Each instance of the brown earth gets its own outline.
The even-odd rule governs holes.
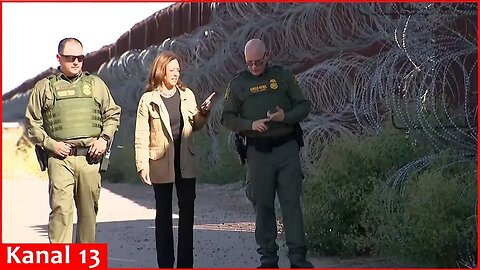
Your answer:
[[[195,217],[194,240],[195,267],[206,268],[235,267],[250,268],[258,266],[258,258],[254,236],[254,212],[246,198],[241,182],[222,186],[205,184],[199,184],[197,188],[196,213]],[[144,185],[104,183],[101,196],[97,230],[97,242],[108,242],[108,263],[110,268],[156,268],[156,261],[154,231],[154,198],[152,188]],[[2,179],[2,243],[48,243],[47,226],[49,210],[48,201],[48,181],[31,177],[22,177],[22,179]],[[309,256],[315,267],[389,267],[389,261],[373,258],[352,258],[344,259],[338,258]],[[279,252],[280,260],[280,267],[289,267],[284,242],[281,235],[278,242],[281,247]],[[178,216],[174,214],[175,234]],[[174,200],[174,213],[179,213]]]

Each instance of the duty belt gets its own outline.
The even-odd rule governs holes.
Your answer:
[[[72,146],[68,155],[71,156],[87,156],[89,148],[87,147],[74,147]]]
[[[296,136],[293,132],[283,136],[273,137],[247,137],[247,147],[250,146],[254,146],[257,151],[262,152],[271,152],[272,148],[280,146],[292,140],[296,140]]]

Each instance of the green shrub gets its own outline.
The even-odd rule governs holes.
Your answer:
[[[4,130],[2,141],[2,179],[20,179],[26,176],[26,175],[47,180],[48,176],[46,171],[41,172],[37,159],[34,146],[30,141],[23,133],[23,129],[19,129],[15,130]]]
[[[223,184],[244,181],[246,170],[245,166],[241,166],[236,153],[234,149],[229,149],[228,142],[229,131],[222,128],[219,134],[214,138],[209,137],[204,131],[195,133],[196,156],[197,168],[197,177],[198,182],[204,183]]]
[[[325,255],[356,255],[369,254],[373,252],[374,245],[368,240],[369,230],[374,230],[375,219],[365,220],[364,212],[368,207],[370,193],[377,187],[383,185],[386,179],[402,166],[412,160],[417,159],[422,151],[421,147],[415,145],[403,134],[390,135],[384,134],[372,137],[364,136],[348,136],[339,138],[326,145],[319,161],[315,164],[309,177],[306,182],[305,193],[305,223],[308,241],[311,248],[318,253]]]
[[[102,173],[103,179],[109,182],[134,183],[142,183],[136,171],[135,159],[134,142],[135,118],[131,117],[122,117],[119,131],[115,135],[115,136],[110,157],[110,162],[107,172]]]
[[[118,145],[112,148],[112,151],[110,157],[110,164],[107,171],[102,174],[103,179],[109,182],[118,183],[142,183],[136,171],[134,146],[132,142],[131,144]]]
[[[477,247],[476,216],[477,189],[476,176],[476,162],[472,161],[458,164],[445,166],[445,160],[440,159],[431,165],[429,169],[420,174],[408,183],[402,196],[398,196],[396,200],[401,203],[394,209],[394,213],[384,219],[384,224],[379,227],[378,236],[380,242],[379,249],[383,254],[395,256],[416,264],[416,267],[459,267],[459,261],[468,262],[472,267],[476,262]],[[474,256],[473,262],[467,257]]]

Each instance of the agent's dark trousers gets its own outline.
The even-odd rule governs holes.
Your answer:
[[[174,249],[172,215],[172,195],[173,183],[165,184],[153,184],[156,203],[155,233],[156,241],[157,260],[159,268],[173,268],[175,259],[174,254]],[[177,268],[193,268],[193,231],[194,211],[195,189],[195,179],[189,179],[177,178],[175,184],[177,194],[179,210],[178,235],[177,258]]]
[[[296,141],[291,141],[280,146],[273,148],[272,152],[266,153],[257,151],[253,146],[248,148],[247,154],[248,158],[248,171],[250,180],[247,187],[247,195],[254,205],[256,213],[256,224],[255,237],[259,247],[257,251],[261,256],[261,263],[267,265],[278,265],[278,258],[277,252],[279,248],[276,242],[277,234],[277,230],[274,203],[276,194],[278,195],[283,217],[283,221],[286,237],[286,243],[289,250],[288,255],[291,265],[301,265],[305,262],[305,258],[307,250],[303,224],[303,217],[300,202],[300,197],[302,190],[302,179],[299,155],[299,148]]]

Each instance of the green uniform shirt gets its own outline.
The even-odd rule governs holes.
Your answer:
[[[248,71],[244,71],[231,80],[225,93],[225,98],[222,116],[222,122],[227,128],[236,132],[243,132],[247,137],[264,136],[283,136],[293,131],[293,126],[307,117],[310,111],[310,103],[304,96],[298,84],[292,74],[288,71],[278,66],[269,66],[261,76],[254,76]],[[268,131],[261,133],[251,130],[253,121],[260,119],[267,118],[267,111],[275,112],[277,106],[284,110],[285,116],[283,122],[267,122]]]
[[[56,141],[45,132],[43,114],[47,108],[54,106],[54,100],[50,82],[48,78],[44,78],[36,83],[32,90],[25,114],[26,118],[26,125],[29,136],[34,144],[39,144],[44,148],[51,151],[55,151],[55,145]],[[107,135],[112,139],[119,126],[121,109],[114,101],[106,84],[99,77],[92,75],[88,75],[93,77],[92,96],[99,105],[102,118],[102,135]],[[86,147],[90,145],[95,138],[84,138],[78,139],[64,141],[76,146],[81,147]],[[71,80],[62,74],[59,78],[69,83],[74,83],[86,74],[82,73]]]

